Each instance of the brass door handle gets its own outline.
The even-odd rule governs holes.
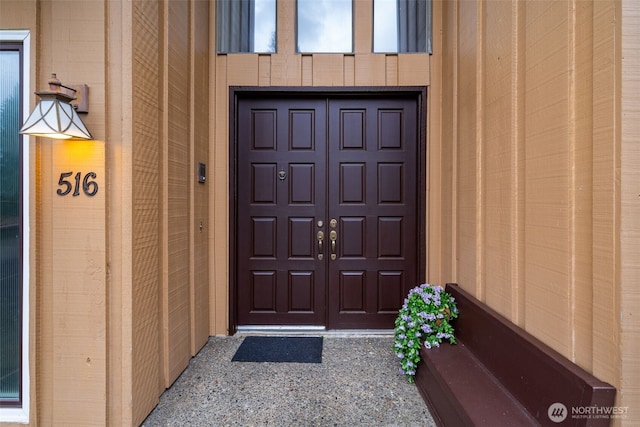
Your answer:
[[[334,260],[337,258],[336,250],[337,232],[338,231],[332,230],[331,229],[329,236],[330,241],[331,239],[331,251],[332,251],[331,255],[331,259]]]
[[[323,248],[324,232],[320,230],[320,231],[317,232],[318,248],[318,259],[321,260],[323,259]]]

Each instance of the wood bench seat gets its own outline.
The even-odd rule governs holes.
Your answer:
[[[572,408],[599,406],[604,407],[614,407],[615,388],[599,380],[505,318],[456,285],[448,283],[446,290],[454,296],[459,310],[459,316],[454,323],[457,345],[444,344],[437,348],[421,350],[421,360],[416,373],[416,384],[437,423],[446,426],[522,426],[537,425],[560,426],[609,425],[610,419],[603,418],[572,417]],[[548,412],[550,405],[561,402],[567,409],[565,422],[558,423],[550,418]]]

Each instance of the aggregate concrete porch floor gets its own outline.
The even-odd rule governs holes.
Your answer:
[[[329,334],[324,336],[322,364],[230,362],[242,340],[243,336],[223,337],[212,337],[196,357],[192,359],[188,368],[161,397],[159,404],[143,423],[144,427],[161,426],[425,426],[436,426],[415,385],[409,383],[399,372],[399,363],[392,349],[393,338],[389,336],[360,336]]]

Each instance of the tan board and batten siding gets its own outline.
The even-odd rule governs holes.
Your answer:
[[[162,391],[172,383],[209,336],[228,332],[229,258],[229,86],[427,86],[427,278],[432,283],[455,281],[569,358],[618,388],[618,404],[629,408],[628,417],[614,424],[635,425],[640,419],[640,315],[640,195],[640,110],[639,3],[632,1],[434,1],[434,54],[371,55],[372,0],[355,0],[355,53],[295,55],[294,1],[278,1],[278,54],[215,54],[215,2],[198,1],[0,0],[0,29],[30,29],[32,41],[30,91],[41,90],[52,71],[66,83],[88,83],[91,93],[90,113],[82,118],[97,140],[86,144],[31,140],[31,295],[31,425],[138,425],[155,406]],[[61,198],[55,194],[60,171],[96,171],[101,191],[93,198]],[[207,163],[207,183],[196,182],[196,163]]]
[[[431,198],[430,214],[438,209],[439,218],[430,217],[430,234],[435,226],[442,238],[429,240],[429,254],[440,251],[442,259],[431,258],[429,276],[433,281],[456,281],[488,304],[584,368],[618,387],[618,404],[629,409],[627,418],[614,420],[614,424],[636,425],[640,420],[640,363],[637,358],[640,342],[637,320],[640,276],[638,225],[640,215],[638,117],[639,74],[638,31],[640,4],[631,1],[615,2],[562,1],[550,2],[463,1],[434,3],[436,20],[443,23],[442,37],[436,36],[434,61],[434,90],[442,91],[438,113],[431,99],[430,154],[439,149],[439,165],[429,159]],[[440,168],[439,176],[433,180],[434,168]]]

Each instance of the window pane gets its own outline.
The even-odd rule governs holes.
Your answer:
[[[276,0],[218,0],[217,5],[217,21],[218,53],[239,53],[243,52],[266,53],[272,53],[276,51]]]
[[[415,52],[426,52],[431,53],[431,0],[374,0],[374,52],[404,53]]]
[[[353,43],[352,39],[353,29],[353,22],[352,11],[353,5],[351,0],[298,0],[297,5],[297,51],[304,53],[349,53],[353,51]]]
[[[16,50],[0,50],[0,403],[20,403],[21,359],[21,291],[22,287],[21,274],[21,215],[20,193],[21,160],[19,139],[20,119],[20,53]]]

